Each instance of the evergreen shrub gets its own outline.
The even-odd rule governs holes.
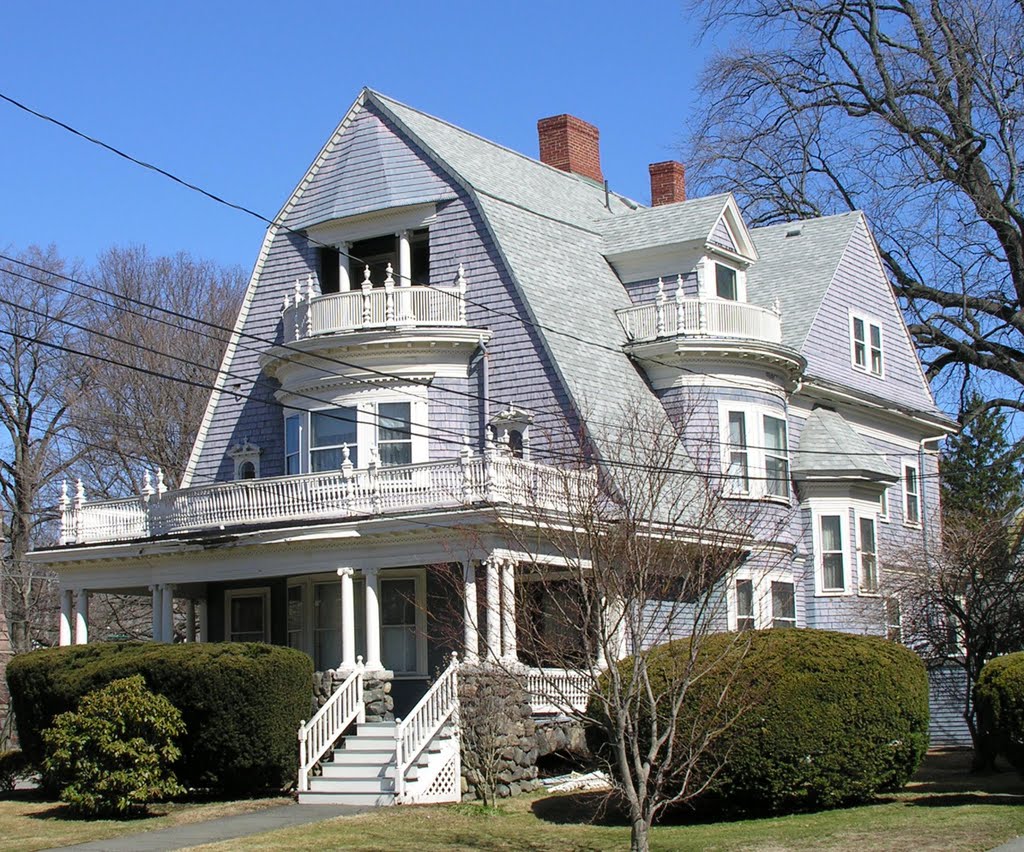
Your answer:
[[[175,778],[171,765],[181,754],[174,741],[184,732],[181,714],[168,699],[148,690],[141,674],[114,681],[82,698],[78,711],[62,713],[53,720],[53,725],[41,733],[47,752],[43,767],[46,786],[60,791],[60,798],[80,815],[88,817],[125,817],[145,812],[148,804],[184,792]]]
[[[928,747],[928,681],[921,660],[907,648],[878,638],[819,630],[779,629],[742,634],[716,634],[700,641],[698,671],[708,667],[711,674],[689,690],[676,731],[701,730],[701,720],[724,694],[725,709],[717,718],[734,721],[706,754],[695,776],[705,778],[721,765],[707,791],[695,803],[698,809],[751,813],[782,813],[862,802],[881,791],[900,789],[916,770]],[[681,640],[654,648],[643,657],[653,683],[677,683],[690,655],[690,640]],[[590,735],[592,745],[607,752],[606,722]],[[625,679],[636,661],[628,657],[618,665]],[[598,701],[593,701],[589,714],[601,719]],[[687,749],[678,738],[677,755]]]
[[[312,692],[312,661],[298,650],[258,643],[99,643],[34,651],[13,657],[6,670],[22,748],[31,764],[41,765],[43,750],[42,733],[58,714],[76,709],[83,696],[117,679],[141,673],[149,689],[168,698],[181,712],[187,731],[180,744],[182,756],[177,766],[178,779],[188,788],[211,790],[235,795],[282,787],[295,779],[297,760],[296,732],[301,720],[309,718]]]
[[[975,692],[975,699],[979,724],[985,741],[991,744],[992,749],[1003,756],[1019,771],[1024,772],[1024,652],[1017,652],[993,659],[984,666],[979,676]]]

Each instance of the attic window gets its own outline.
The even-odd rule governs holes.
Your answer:
[[[883,377],[883,354],[882,333],[880,323],[859,315],[851,314],[851,338],[853,367],[860,371],[866,372],[879,377]]]
[[[737,301],[739,296],[737,282],[737,274],[735,270],[720,263],[716,263],[716,295],[721,299]]]

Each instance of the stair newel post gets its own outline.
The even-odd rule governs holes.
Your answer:
[[[403,741],[402,720],[396,717],[395,738],[396,769],[395,772],[395,802],[401,805],[405,792]]]
[[[357,660],[356,667],[359,674],[356,684],[357,700],[358,712],[356,720],[358,724],[365,724],[366,718],[364,692],[364,663],[362,655],[358,655]]]
[[[299,771],[297,780],[298,792],[306,792],[308,788],[307,751],[307,741],[306,720],[302,720],[298,729],[299,753]]]
[[[657,286],[656,309],[656,334],[659,338],[665,334],[665,309],[666,299],[663,280],[659,277]]]

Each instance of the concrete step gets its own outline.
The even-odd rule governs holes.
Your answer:
[[[378,807],[395,805],[395,798],[393,793],[344,793],[324,791],[311,791],[299,793],[298,804],[340,804],[361,807]]]

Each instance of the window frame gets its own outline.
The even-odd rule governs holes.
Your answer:
[[[791,585],[793,589],[794,613],[794,626],[800,622],[800,608],[798,604],[798,584],[791,570],[778,567],[758,569],[742,567],[730,574],[726,588],[728,629],[734,632],[744,629],[764,630],[773,628],[773,611],[772,584],[783,583]],[[751,619],[750,627],[740,628],[739,602],[737,587],[740,582],[749,582],[751,591],[751,616],[742,616]]]
[[[920,529],[922,525],[923,508],[921,490],[920,468],[917,461],[904,459],[901,466],[901,482],[903,525],[909,528]],[[911,521],[909,508],[911,496],[913,496],[917,518]],[[914,475],[914,483],[916,488],[913,492],[909,490],[907,472],[912,471]]]
[[[858,573],[858,594],[862,596],[878,596],[881,584],[877,514],[855,512],[856,532],[856,562]],[[864,560],[867,555],[874,560],[874,582],[873,587],[866,587],[865,582]],[[865,522],[870,523],[872,528],[874,551],[865,550],[863,539],[863,530],[862,526]]]
[[[271,592],[270,587],[263,586],[259,587],[250,587],[226,589],[224,593],[224,636],[226,642],[247,641],[257,641],[267,643],[271,642],[271,614],[270,610]],[[231,608],[232,601],[237,598],[257,598],[262,598],[263,620],[263,638],[258,640],[238,640],[231,638],[233,633],[232,627]]]
[[[770,622],[769,627],[772,629],[791,627],[795,628],[797,624],[796,605],[796,584],[791,580],[771,579],[768,585],[768,601],[770,613]],[[792,617],[783,617],[775,614],[775,587],[785,585],[790,587],[792,594]],[[778,621],[787,622],[784,624],[777,624]]]
[[[754,403],[719,400],[719,440],[721,451],[721,472],[724,496],[737,499],[767,500],[789,506],[792,502],[791,455],[791,443],[789,439],[789,421],[786,411]],[[772,493],[768,477],[768,457],[781,461],[787,477],[783,482],[785,495]],[[783,430],[784,456],[780,456],[774,449],[769,450],[767,442],[766,418],[782,422]],[[733,456],[738,453],[746,453],[746,488],[735,488],[731,472]],[[744,419],[746,444],[744,450],[737,450],[731,440],[731,417],[735,414],[742,414]]]
[[[850,533],[850,508],[848,504],[841,506],[837,505],[815,506],[811,508],[812,537],[815,565],[815,595],[824,597],[847,595],[851,594]],[[832,588],[825,585],[824,553],[822,543],[822,533],[821,522],[823,517],[838,517],[840,522],[841,550],[843,561],[843,587]]]
[[[879,522],[886,523],[890,522],[890,495],[889,493],[891,486],[885,486],[881,491],[879,497],[879,505],[876,517]]]
[[[881,321],[868,315],[851,311],[849,317],[850,352],[851,364],[854,370],[876,378],[885,379],[885,345]],[[856,330],[858,322],[861,324],[864,334],[862,339],[857,339]],[[858,363],[858,347],[863,349],[864,364]],[[877,352],[878,370],[875,370],[875,358]],[[877,332],[877,347],[874,341],[874,332]]]

